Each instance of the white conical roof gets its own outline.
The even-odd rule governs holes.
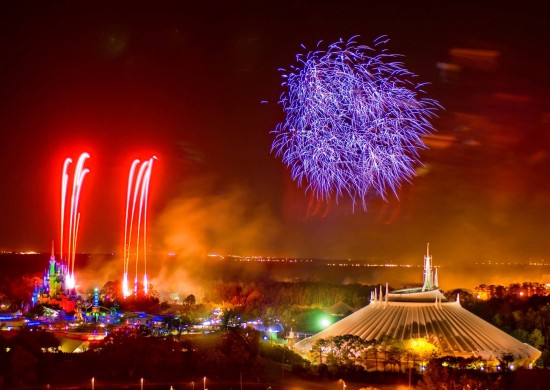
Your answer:
[[[433,342],[440,350],[442,355],[460,356],[467,357],[474,355],[489,360],[497,359],[506,353],[512,353],[516,359],[531,362],[540,357],[540,351],[519,341],[463,308],[456,302],[413,302],[377,301],[341,320],[323,331],[296,344],[294,348],[303,353],[309,351],[316,340],[328,338],[332,336],[352,334],[367,340],[379,340],[386,336],[401,340],[405,340],[413,338],[426,338]]]
[[[321,332],[297,343],[294,348],[303,354],[310,350],[316,340],[341,335],[355,335],[367,340],[380,340],[385,337],[391,337],[400,340],[406,340],[416,338],[426,338],[437,346],[443,355],[469,357],[473,355],[488,360],[495,360],[508,353],[513,354],[518,363],[527,365],[540,357],[540,351],[516,339],[461,307],[459,302],[449,302],[437,288],[425,292],[424,287],[395,291],[382,297],[375,294],[369,305],[342,319]]]

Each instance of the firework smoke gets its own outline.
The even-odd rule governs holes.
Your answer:
[[[268,250],[279,237],[280,227],[267,204],[252,202],[249,195],[251,189],[234,186],[220,190],[217,182],[208,178],[190,179],[179,196],[168,203],[160,214],[154,230],[159,241],[163,244],[165,253],[172,252],[173,256],[164,256],[155,266],[157,270],[153,283],[159,291],[186,291],[198,294],[211,283],[221,277],[208,263],[213,260],[208,258],[208,254],[266,255],[272,253]]]
[[[319,199],[326,201],[346,195],[355,203],[360,200],[366,210],[366,196],[372,191],[385,199],[388,189],[395,194],[404,179],[408,181],[415,174],[414,166],[418,161],[418,149],[424,147],[421,137],[433,131],[429,121],[439,106],[434,100],[418,97],[423,93],[421,84],[413,82],[415,75],[404,68],[402,63],[393,60],[398,57],[378,48],[388,41],[381,39],[376,40],[373,48],[356,44],[353,38],[345,42],[341,40],[328,46],[327,50],[318,50],[297,56],[298,63],[282,76],[287,80],[282,84],[288,89],[281,96],[280,102],[286,114],[286,120],[276,126],[272,150],[291,170],[292,178],[300,185],[307,183],[306,192],[310,192]]]

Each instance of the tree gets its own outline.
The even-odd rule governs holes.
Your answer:
[[[10,364],[12,381],[17,385],[24,381],[28,384],[33,384],[37,378],[37,366],[38,360],[35,355],[20,345],[16,345],[11,352]]]
[[[56,352],[60,344],[58,339],[51,333],[43,331],[30,331],[29,329],[25,328],[17,332],[19,333],[13,338],[13,344],[22,346],[25,349],[35,355],[39,355],[43,352]]]
[[[208,375],[209,376],[217,378],[226,376],[226,368],[228,363],[228,359],[227,355],[217,348],[212,348],[207,351],[201,351],[198,358],[197,367],[199,373]]]
[[[480,369],[488,363],[484,360],[476,357],[466,358],[449,356],[438,358],[432,358],[428,363],[420,381],[416,388],[420,390],[437,390],[442,389],[446,390],[463,389],[493,389],[498,390],[503,388],[503,377],[502,373],[490,373]],[[511,381],[507,380],[508,384]]]
[[[260,344],[260,333],[249,329],[231,328],[223,333],[215,346],[208,348],[200,348],[199,352],[198,367],[199,371],[209,375],[226,378],[243,373],[252,372],[261,368],[258,361]]]
[[[537,349],[540,349],[544,346],[545,342],[544,336],[543,336],[541,331],[539,329],[535,329],[529,334],[528,339],[528,343],[532,346]]]
[[[318,359],[319,360],[319,364],[322,365],[323,363],[323,355],[327,353],[328,353],[329,341],[321,338],[316,340],[312,347],[311,353],[314,361]]]
[[[172,317],[168,317],[163,320],[166,327],[170,332],[172,334],[175,332],[177,335],[178,344],[181,340],[181,335],[183,331],[189,327],[192,323],[190,317],[185,314],[179,314]]]
[[[119,300],[122,295],[122,288],[120,280],[114,281],[107,281],[101,289],[100,294],[104,301],[115,301]]]
[[[185,304],[189,306],[191,306],[195,305],[196,301],[195,297],[192,293],[185,298],[184,303]]]
[[[422,367],[424,367],[429,360],[439,353],[439,351],[437,347],[424,338],[414,338],[405,341],[403,345],[405,350],[409,352],[413,358],[413,362],[420,361]]]
[[[259,290],[255,289],[248,294],[244,303],[245,305],[245,312],[249,314],[250,316],[254,317],[258,317],[262,311],[263,307],[263,302],[264,298],[262,294]]]
[[[158,301],[160,296],[159,292],[154,288],[153,284],[148,284],[148,297],[150,298]]]
[[[514,355],[511,353],[504,353],[504,354],[499,357],[501,358],[498,358],[500,370],[502,372],[506,372],[511,370],[512,368],[511,366],[515,359],[514,360]]]
[[[361,355],[361,352],[364,348],[364,341],[360,337],[355,335],[349,334],[345,335],[334,336],[332,339],[332,345],[334,354],[336,358],[336,363],[339,365],[347,364],[351,363],[355,363],[356,358]]]
[[[390,365],[392,371],[399,367],[399,373],[401,370],[401,361],[405,350],[404,347],[403,342],[399,340],[394,339],[390,341],[389,346],[387,353],[386,364]]]
[[[12,304],[10,310],[22,310],[25,304],[29,302],[35,286],[42,283],[41,274],[29,274],[16,278],[11,278],[6,281],[6,285],[3,286],[6,294],[10,299]]]
[[[422,379],[417,388],[423,390],[433,390],[452,389],[455,387],[451,387],[452,369],[448,367],[444,366],[438,361],[435,358],[434,361],[430,361],[427,365],[423,375]]]
[[[379,349],[380,343],[376,340],[377,339],[367,340],[366,345],[367,345],[365,353],[366,355],[366,365],[368,370],[368,361],[370,355],[374,361],[374,370],[378,372],[378,365]]]
[[[525,330],[520,328],[516,328],[511,332],[511,336],[524,343],[527,343],[529,340],[529,333]]]

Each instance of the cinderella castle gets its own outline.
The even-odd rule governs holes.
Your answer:
[[[308,354],[317,340],[335,336],[352,335],[358,336],[365,340],[382,340],[387,337],[404,342],[413,339],[427,339],[439,350],[441,356],[470,357],[479,357],[490,363],[498,364],[498,359],[505,355],[513,355],[516,365],[527,367],[541,356],[541,352],[529,345],[521,342],[460,306],[459,296],[454,302],[448,300],[439,290],[437,278],[437,271],[433,269],[428,245],[424,261],[423,286],[389,292],[387,283],[385,293],[382,288],[372,293],[371,300],[368,305],[313,336],[296,343],[295,348],[298,352]]]
[[[32,296],[32,305],[41,304],[58,307],[66,312],[74,312],[76,305],[76,292],[74,288],[70,289],[66,288],[66,281],[69,274],[68,265],[56,260],[52,242],[52,250],[49,261],[49,265],[44,272],[43,277],[42,284],[36,283],[35,284]]]

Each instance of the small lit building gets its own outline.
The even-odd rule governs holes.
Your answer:
[[[345,317],[350,314],[356,311],[356,309],[345,303],[341,301],[340,301],[325,309],[324,311],[334,317],[338,319]]]

